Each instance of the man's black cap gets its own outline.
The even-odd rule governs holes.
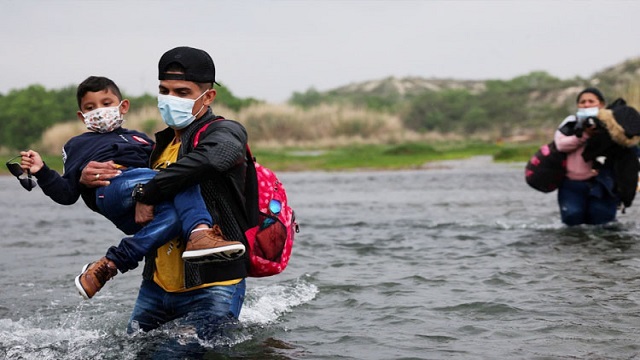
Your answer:
[[[158,80],[183,80],[201,83],[215,83],[215,71],[214,62],[206,51],[198,49],[184,46],[182,47],[177,47],[166,52],[162,56],[157,67],[159,71]],[[166,71],[172,63],[176,63],[184,68],[184,74],[168,74]]]

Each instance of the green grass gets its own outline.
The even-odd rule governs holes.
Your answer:
[[[480,155],[488,155],[493,157],[494,161],[507,162],[523,162],[528,160],[535,151],[539,148],[539,144],[515,144],[501,145],[492,143],[470,142],[449,142],[447,143],[407,143],[395,145],[357,145],[332,149],[318,149],[284,148],[276,150],[262,150],[256,147],[252,150],[258,162],[274,170],[287,171],[321,170],[332,171],[362,169],[382,170],[405,169],[418,168],[431,161],[443,160],[462,159]],[[48,166],[62,173],[62,161],[60,156],[42,156]],[[8,174],[6,167],[2,167],[0,173]]]
[[[518,161],[525,162],[529,160],[535,152],[539,149],[542,144],[526,144],[528,145],[511,146],[502,148],[493,155],[494,161],[502,161],[507,162]]]
[[[488,155],[493,157],[495,161],[508,162],[518,162],[527,161],[540,145],[502,145],[487,143],[462,142],[458,143],[426,144],[422,143],[409,143],[398,145],[362,145],[333,149],[298,149],[294,148],[282,149],[277,151],[254,149],[254,154],[259,162],[275,170],[286,170],[290,171],[307,170],[327,170],[331,171],[357,169],[397,169],[418,168],[429,162],[440,160],[462,159],[480,155]]]

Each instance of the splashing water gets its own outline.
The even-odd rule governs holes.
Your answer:
[[[290,311],[294,308],[302,304],[309,302],[314,299],[318,292],[317,286],[305,282],[301,280],[291,282],[266,286],[257,286],[253,288],[246,300],[240,316],[240,320],[247,325],[266,325],[275,322],[282,315]]]

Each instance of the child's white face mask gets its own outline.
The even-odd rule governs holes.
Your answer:
[[[83,113],[84,122],[88,130],[100,133],[107,133],[120,128],[124,120],[120,112],[121,101],[118,106],[112,107],[104,107],[95,109],[87,113]]]

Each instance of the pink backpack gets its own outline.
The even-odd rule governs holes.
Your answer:
[[[250,264],[249,276],[256,277],[262,277],[274,275],[283,271],[287,265],[290,258],[295,234],[299,232],[299,227],[295,219],[294,211],[289,205],[284,185],[280,182],[274,172],[254,161],[258,186],[258,225],[248,229],[245,233],[250,248],[249,252]],[[247,148],[249,157],[253,159],[249,149]]]
[[[295,213],[289,204],[284,186],[279,180],[273,171],[257,163],[247,144],[247,187],[255,189],[245,194],[248,198],[255,197],[256,194],[250,194],[257,188],[257,205],[258,217],[257,225],[248,227],[245,234],[249,247],[248,255],[250,263],[249,276],[254,277],[264,277],[279,274],[285,269],[290,259],[295,233],[299,233],[299,227],[295,219]],[[212,122],[210,122],[198,130],[194,137],[193,146],[197,146],[200,135]],[[247,206],[247,211],[252,212],[256,206]],[[225,119],[218,116],[214,121]],[[251,181],[253,175],[255,183]]]

